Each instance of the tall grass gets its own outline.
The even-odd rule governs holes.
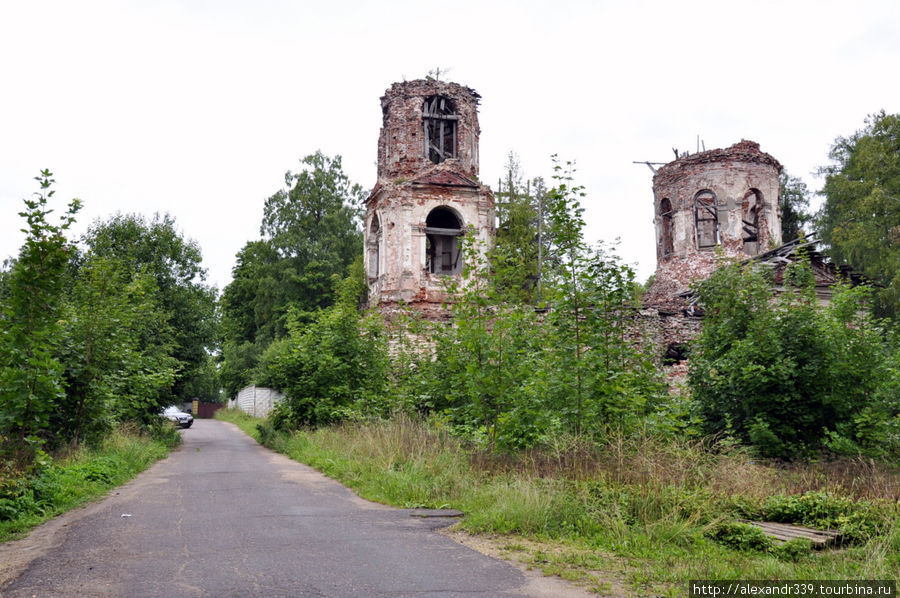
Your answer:
[[[160,430],[154,439],[133,427],[122,427],[114,431],[97,447],[64,451],[29,475],[7,478],[0,485],[0,542],[14,539],[42,522],[88,501],[101,497],[110,489],[126,482],[157,460],[165,456],[177,442],[178,433],[170,426],[165,430]]]
[[[275,432],[263,421],[236,416],[246,431],[259,425],[268,446],[344,482],[365,498],[403,507],[453,507],[467,514],[460,526],[472,532],[519,535],[608,555],[630,587],[639,592],[663,593],[690,579],[713,578],[804,579],[899,578],[900,570],[896,469],[863,460],[801,466],[779,467],[756,460],[739,448],[641,435],[626,437],[614,436],[599,446],[560,437],[556,445],[509,456],[488,453],[404,414],[385,421],[357,422],[291,433]],[[716,530],[750,510],[764,513],[772,497],[812,493],[817,505],[849,504],[871,520],[872,512],[880,518],[876,532],[843,549],[812,552],[807,545],[769,546],[752,550],[730,547],[716,540]],[[217,417],[235,419],[236,415],[220,412]]]
[[[530,476],[553,477],[580,480],[603,480],[609,483],[651,485],[672,485],[682,487],[703,487],[718,495],[736,495],[763,498],[774,493],[797,494],[808,492],[832,492],[857,499],[900,500],[900,467],[862,457],[798,464],[786,464],[757,458],[750,448],[726,444],[716,445],[707,440],[664,438],[644,433],[627,436],[613,433],[600,445],[563,437],[556,439],[554,444],[514,455],[479,452],[472,453],[471,458],[482,469],[493,472],[515,472]]]

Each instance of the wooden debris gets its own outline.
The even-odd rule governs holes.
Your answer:
[[[810,540],[815,548],[823,548],[827,546],[832,545],[840,538],[840,532],[833,530],[819,530],[781,523],[750,521],[745,521],[745,523],[759,527],[768,536],[780,541],[787,541],[796,538],[804,538]]]

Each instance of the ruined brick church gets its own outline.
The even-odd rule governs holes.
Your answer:
[[[491,245],[495,231],[495,204],[491,189],[478,182],[479,156],[478,93],[455,83],[426,79],[392,84],[381,99],[383,122],[378,141],[377,182],[366,201],[364,240],[369,302],[387,314],[400,305],[409,305],[430,319],[445,317],[448,276],[462,283],[461,237],[467,234],[481,253]],[[782,165],[753,141],[743,140],[727,148],[684,154],[655,170],[653,178],[657,259],[655,279],[645,296],[641,317],[656,345],[673,362],[679,361],[682,346],[700,331],[700,316],[690,298],[690,282],[710,276],[722,257],[770,262],[776,269],[789,262],[799,244],[782,245],[779,188]],[[812,265],[823,295],[839,275],[821,259]]]

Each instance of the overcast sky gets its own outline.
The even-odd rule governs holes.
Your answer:
[[[664,162],[674,158],[672,148],[695,151],[698,135],[708,150],[751,138],[815,190],[822,186],[813,171],[825,163],[832,140],[861,128],[868,113],[900,111],[900,1],[774,1],[456,2],[150,0],[139,2],[0,0],[0,258],[16,254],[22,241],[21,202],[38,188],[33,178],[45,167],[55,172],[58,212],[72,196],[83,200],[76,235],[97,218],[105,219],[116,212],[172,213],[183,233],[201,245],[210,282],[221,288],[230,280],[235,253],[249,240],[258,239],[264,199],[283,186],[284,173],[316,150],[343,156],[344,170],[367,189],[376,183],[377,138],[381,122],[380,97],[392,82],[420,78],[436,67],[451,69],[447,79],[473,87],[481,94],[481,179],[494,187],[510,150],[515,151],[527,176],[550,175],[550,154],[577,161],[577,181],[585,186],[589,240],[621,240],[620,253],[645,280],[655,269],[651,171],[633,160]]]

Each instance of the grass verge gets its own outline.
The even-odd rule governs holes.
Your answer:
[[[43,522],[84,503],[104,496],[109,490],[130,480],[154,462],[164,457],[181,440],[174,428],[162,431],[156,440],[131,428],[121,428],[116,430],[95,448],[80,448],[73,452],[57,457],[30,476],[6,479],[0,488],[0,542],[16,539]]]
[[[216,416],[235,423],[265,445],[343,482],[367,499],[402,507],[456,508],[467,514],[459,526],[468,532],[496,537],[502,553],[531,567],[574,581],[600,594],[653,595],[684,595],[690,579],[897,579],[900,575],[900,510],[897,503],[900,478],[896,470],[868,462],[781,467],[756,462],[738,448],[713,450],[701,444],[649,438],[619,438],[597,448],[560,440],[560,445],[518,455],[497,456],[475,450],[442,431],[400,415],[389,421],[350,424],[289,434],[272,430],[265,421],[222,409]],[[739,522],[747,517],[843,529],[848,540],[841,548],[816,551],[803,542],[775,544]]]

